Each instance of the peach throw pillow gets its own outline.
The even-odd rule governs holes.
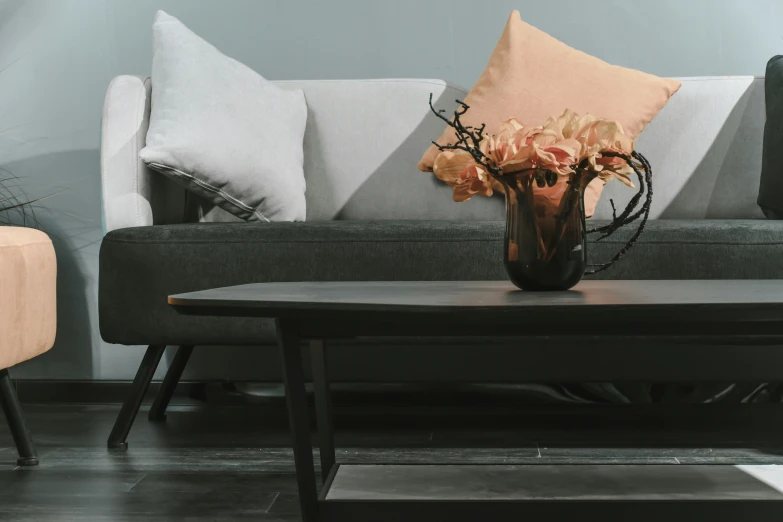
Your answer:
[[[487,132],[494,133],[501,122],[513,117],[528,125],[541,125],[551,116],[559,116],[567,107],[578,113],[589,113],[597,117],[620,121],[627,135],[635,139],[680,88],[680,82],[609,64],[599,59],[574,49],[523,21],[518,11],[513,11],[483,73],[464,100],[471,108],[462,119],[464,124],[479,125],[486,122]],[[585,191],[586,215],[592,215],[604,184],[597,178]],[[423,171],[431,171],[439,150],[431,144],[417,166]],[[455,133],[448,127],[437,143],[444,144],[455,141]]]

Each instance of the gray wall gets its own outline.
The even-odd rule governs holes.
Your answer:
[[[124,73],[148,74],[151,60],[151,21],[157,8],[167,10],[226,53],[273,79],[408,77],[438,77],[469,87],[481,72],[511,9],[519,9],[524,19],[573,46],[611,62],[665,76],[762,75],[768,58],[783,51],[783,0],[550,0],[544,3],[522,0],[405,0],[383,1],[353,0],[310,1],[250,0],[0,0],[0,165],[18,174],[31,197],[65,191],[43,202],[39,215],[44,229],[54,237],[59,260],[59,326],[56,346],[50,353],[16,368],[14,376],[26,378],[114,379],[131,377],[142,355],[142,350],[102,344],[97,329],[97,256],[101,237],[99,183],[99,128],[104,89],[113,76]],[[230,355],[235,361],[244,355],[237,350]]]

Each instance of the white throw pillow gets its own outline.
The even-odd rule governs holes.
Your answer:
[[[244,219],[254,221],[303,221],[305,217],[305,182],[303,170],[303,141],[307,115],[304,93],[300,90],[290,91],[280,89],[246,66],[223,54],[191,31],[176,18],[159,10],[153,26],[152,105],[146,146],[140,153],[141,159],[151,168],[164,174],[227,211]]]

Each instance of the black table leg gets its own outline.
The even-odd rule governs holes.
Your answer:
[[[299,336],[294,325],[283,320],[276,320],[277,332],[283,363],[284,380],[290,427],[293,439],[293,447],[300,503],[303,522],[315,522],[318,514],[318,504],[313,455],[310,437],[309,412],[303,372],[303,363]]]
[[[335,455],[334,432],[332,420],[332,411],[331,396],[326,365],[326,352],[324,340],[310,341],[310,347],[313,377],[313,383],[315,399],[315,408],[319,441],[322,478],[325,482],[336,461]]]

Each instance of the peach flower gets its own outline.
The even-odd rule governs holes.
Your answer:
[[[489,149],[491,154],[490,158],[494,161],[496,165],[508,173],[531,168],[546,168],[564,176],[573,173],[573,167],[578,161],[578,157],[581,150],[581,144],[573,139],[566,139],[557,121],[550,118],[543,127],[525,127],[514,120],[509,120],[499,134],[491,138]]]
[[[512,118],[502,123],[496,134],[484,136],[480,148],[490,166],[499,168],[504,175],[532,168],[544,168],[565,177],[572,174],[576,166],[586,160],[587,167],[605,181],[616,178],[627,185],[634,187],[629,176],[634,172],[623,158],[602,155],[608,151],[630,155],[634,149],[634,141],[625,134],[620,122],[598,119],[590,114],[580,115],[567,109],[557,118],[549,118],[543,126],[534,127],[526,126]],[[490,175],[486,168],[476,162],[469,152],[459,150],[447,150],[438,155],[433,168],[435,175],[453,188],[455,201],[466,201],[476,194],[490,196],[494,190],[502,190],[502,184]]]
[[[512,118],[502,123],[498,131],[495,135],[489,135],[482,143],[482,151],[495,166],[501,167],[509,163],[523,146],[527,145],[537,129],[533,128],[526,128],[519,122]]]
[[[557,126],[560,128],[564,138],[569,139],[575,138],[579,135],[579,131],[597,120],[594,116],[587,114],[581,116],[569,109],[566,109],[561,116],[557,118]]]
[[[577,131],[576,137],[583,145],[583,155],[580,160],[587,159],[589,166],[598,176],[607,181],[614,177],[630,187],[634,186],[630,179],[633,170],[624,159],[617,157],[603,156],[602,152],[608,151],[630,155],[634,149],[634,141],[624,133],[622,126],[619,122],[608,120],[596,120]]]
[[[578,164],[583,145],[576,139],[566,137],[557,120],[550,118],[539,133],[531,141],[530,161],[534,167],[544,168],[565,176],[573,173],[573,167]]]
[[[484,168],[476,162],[470,153],[460,150],[452,151],[442,151],[437,157],[433,167],[433,171],[437,177],[453,188],[453,198],[455,202],[467,201],[474,195],[491,196],[493,192],[491,178]]]

